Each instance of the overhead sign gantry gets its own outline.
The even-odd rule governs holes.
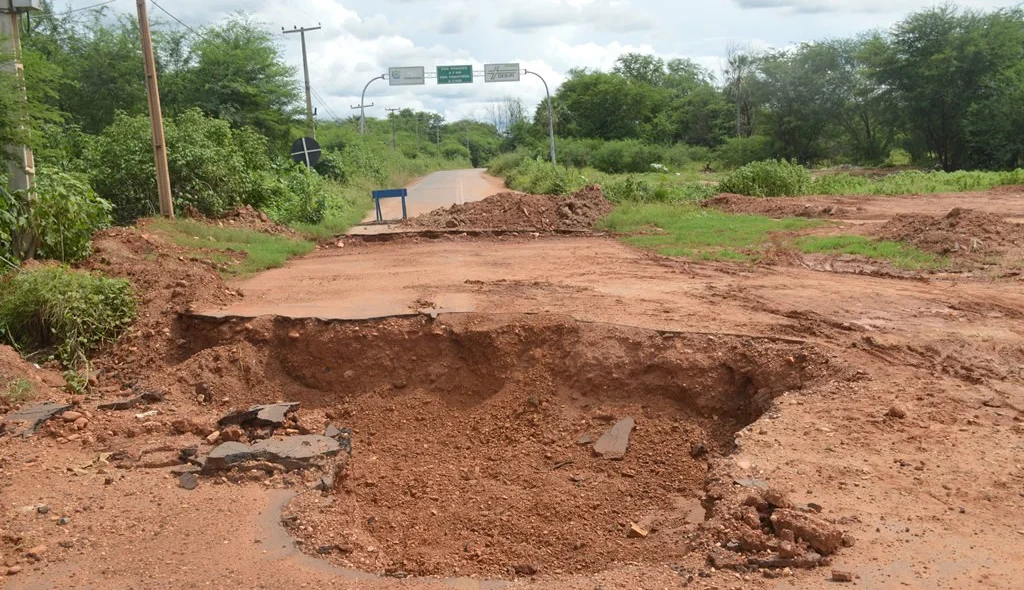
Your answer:
[[[475,77],[482,77],[485,83],[510,82],[520,82],[522,74],[531,74],[539,77],[544,85],[547,98],[548,110],[551,162],[555,164],[555,148],[553,124],[553,108],[549,88],[543,77],[538,73],[520,68],[520,63],[485,64],[483,71],[474,71],[472,65],[438,65],[435,73],[428,74],[423,66],[390,67],[387,74],[383,74],[372,79],[364,86],[359,105],[354,108],[360,108],[360,134],[365,133],[365,107],[365,97],[366,91],[373,81],[387,79],[390,86],[408,86],[425,85],[427,77],[435,78],[438,85],[467,84],[473,83]]]

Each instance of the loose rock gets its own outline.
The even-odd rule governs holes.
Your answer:
[[[770,519],[775,530],[778,533],[785,529],[791,530],[798,539],[802,539],[817,551],[824,555],[830,555],[836,551],[842,546],[843,532],[833,525],[815,516],[788,509],[776,509]]]
[[[850,572],[839,570],[832,570],[831,575],[831,580],[837,582],[852,582],[854,578],[853,574]]]
[[[186,490],[194,490],[198,485],[198,478],[195,473],[189,472],[180,474],[178,481],[180,487]]]
[[[633,418],[627,417],[618,422],[602,436],[597,441],[594,445],[593,450],[594,454],[605,459],[615,460],[619,460],[623,458],[628,448],[630,436],[635,426],[635,422]]]
[[[907,417],[907,410],[903,406],[896,404],[889,408],[886,414],[887,417],[898,419],[903,419]]]
[[[630,529],[627,534],[627,537],[632,538],[645,538],[649,535],[648,530],[635,523],[630,523]]]

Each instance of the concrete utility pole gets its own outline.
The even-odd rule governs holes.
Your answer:
[[[524,70],[524,73],[534,75],[541,79],[544,86],[547,98],[549,125],[550,149],[550,156],[553,167],[556,165],[555,140],[553,122],[553,109],[552,102],[548,86],[543,77],[539,74],[528,70]]]
[[[141,37],[148,98],[151,121],[157,184],[161,215],[174,219],[173,207],[162,116],[157,75],[155,64],[146,0],[137,0],[137,8]]]
[[[20,89],[19,101],[26,101],[24,81],[24,69],[21,60],[21,47],[18,20],[19,9],[14,6],[13,0],[0,0],[0,35],[4,42],[4,51],[10,55],[14,62],[4,63],[4,69],[13,72],[17,78]],[[25,192],[31,201],[31,190],[34,184],[35,169],[33,152],[29,146],[12,144],[6,147],[10,158],[8,162],[8,182],[11,192],[20,191]],[[21,126],[23,130],[27,131],[28,122],[23,120]]]
[[[360,109],[360,134],[365,135],[365,108],[374,106],[373,102],[367,106],[365,103],[365,95],[368,88],[374,81],[386,79],[387,74],[383,74],[376,77],[367,82],[361,94],[360,104],[352,106],[351,109]]]
[[[283,34],[287,34],[300,33],[304,76],[307,119],[307,136],[315,139],[315,134],[314,119],[307,56],[305,37],[305,32],[318,30],[322,28],[319,25],[315,27],[305,27],[301,28],[295,27],[291,30],[286,30],[282,27]]]
[[[391,119],[392,135],[392,149],[396,151],[396,137],[395,118],[394,113],[401,110],[397,108],[384,108],[389,114],[389,118]]]

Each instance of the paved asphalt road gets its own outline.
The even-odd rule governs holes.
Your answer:
[[[443,207],[479,200],[503,190],[504,186],[501,180],[487,175],[485,169],[467,169],[437,172],[421,178],[408,186],[409,194],[406,200],[408,217],[413,217]],[[384,220],[401,220],[401,198],[391,198],[380,201]],[[381,233],[395,230],[391,225],[360,225],[352,228],[348,233],[352,234],[369,233]],[[364,223],[375,221],[375,215],[372,210],[364,219]]]

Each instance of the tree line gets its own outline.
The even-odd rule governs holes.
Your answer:
[[[1009,169],[1024,166],[1024,11],[1019,7],[980,13],[947,5],[913,13],[887,31],[866,33],[853,38],[818,41],[768,53],[730,51],[720,80],[694,61],[630,53],[620,57],[611,72],[574,68],[553,98],[557,134],[561,137],[606,140],[634,140],[657,145],[681,144],[717,150],[733,165],[766,158],[781,158],[809,165],[824,163],[883,164],[897,148],[908,154],[916,165],[937,165],[945,169]],[[532,122],[535,141],[547,127],[547,102],[538,106]],[[518,133],[513,122],[509,136]]]

